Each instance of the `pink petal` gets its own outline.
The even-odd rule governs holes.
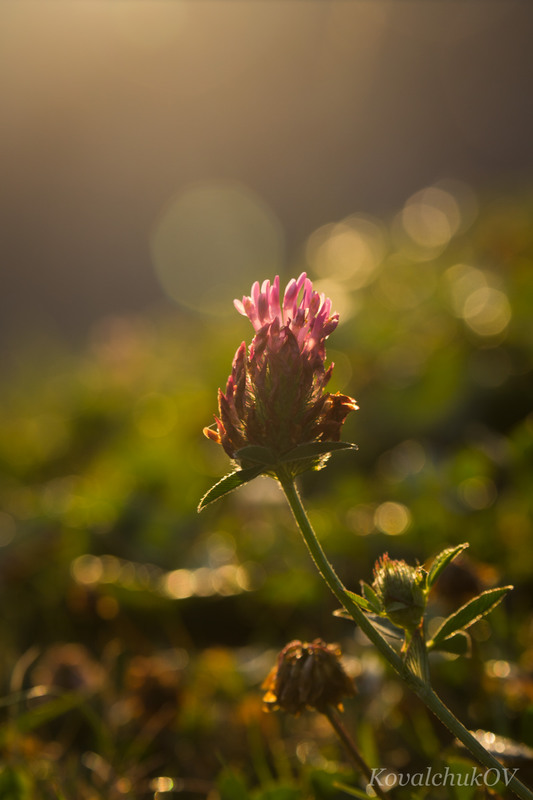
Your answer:
[[[299,291],[304,284],[307,278],[306,272],[302,272],[298,278],[296,282]]]
[[[294,318],[296,310],[296,299],[299,289],[297,282],[292,278],[285,290],[283,305],[284,319],[285,324],[287,324],[289,320]]]
[[[273,317],[279,317],[280,313],[280,306],[279,283],[279,276],[276,276],[273,283],[270,295],[270,305],[271,313]]]
[[[257,305],[258,299],[260,292],[260,287],[259,282],[255,281],[252,287],[251,293],[252,291],[251,298],[256,306]]]
[[[258,317],[261,323],[268,319],[269,306],[266,294],[260,294],[257,305],[257,311]]]

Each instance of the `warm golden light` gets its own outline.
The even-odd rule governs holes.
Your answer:
[[[471,293],[466,300],[463,307],[463,317],[467,325],[477,334],[481,336],[495,336],[502,333],[507,327],[511,319],[512,314],[510,304],[504,292],[490,287],[483,287]]]
[[[444,277],[448,283],[453,311],[457,317],[461,318],[472,331],[482,337],[498,336],[505,331],[512,318],[512,309],[508,298],[504,291],[494,286],[496,279],[491,273],[466,264],[457,264],[447,270]]]
[[[406,531],[411,522],[411,514],[409,510],[405,505],[395,502],[387,501],[378,506],[374,515],[374,524],[379,530],[388,535],[399,535]]]
[[[362,215],[353,215],[336,224],[323,225],[309,237],[306,248],[306,255],[308,262],[315,273],[324,278],[333,278],[338,281],[345,282],[350,289],[358,289],[368,284],[373,278],[385,254],[386,246],[383,232],[378,223]]]
[[[461,219],[459,204],[451,194],[434,186],[416,193],[405,204],[402,214],[402,223],[406,232],[413,241],[422,248],[440,249],[445,247],[460,227]]]
[[[250,189],[237,183],[213,183],[195,184],[177,195],[161,213],[154,226],[151,242],[152,259],[156,274],[167,295],[181,305],[200,311],[225,314],[232,313],[231,299],[242,293],[242,286],[248,284],[252,275],[274,275],[282,270],[284,254],[284,235],[280,222],[264,201]]]

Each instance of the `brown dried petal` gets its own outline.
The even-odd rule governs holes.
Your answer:
[[[282,709],[293,714],[298,714],[307,708],[313,708],[322,712],[329,705],[342,709],[342,698],[355,695],[355,689],[352,681],[345,672],[340,661],[341,652],[338,645],[326,644],[318,638],[313,643],[291,642],[280,652],[277,665],[270,673],[263,685],[266,692],[263,699],[266,709]]]

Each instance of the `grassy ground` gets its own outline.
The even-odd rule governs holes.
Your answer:
[[[359,693],[346,703],[345,718],[371,765],[402,774],[445,767],[468,773],[472,765],[443,728],[390,675],[350,623],[331,615],[337,605],[316,575],[275,482],[261,478],[197,515],[198,498],[230,467],[221,449],[200,434],[216,409],[216,388],[224,383],[237,345],[251,334],[243,318],[211,319],[184,315],[110,320],[100,325],[82,353],[72,353],[49,341],[11,356],[12,366],[1,392],[0,473],[0,636],[0,798],[110,800],[117,798],[326,798],[359,796],[365,784],[348,764],[325,719],[309,711],[295,719],[262,711],[261,685],[283,644],[293,639],[339,641]],[[474,626],[472,657],[431,662],[435,683],[449,704],[471,729],[486,729],[533,747],[533,536],[531,478],[533,466],[533,204],[526,198],[484,198],[473,221],[465,211],[445,230],[416,216],[388,224],[354,218],[332,232],[327,249],[319,238],[309,253],[312,277],[318,277],[342,316],[327,353],[337,364],[331,386],[357,397],[361,408],[345,425],[345,438],[358,442],[359,452],[338,454],[323,472],[304,475],[301,488],[321,541],[347,586],[355,591],[382,552],[423,564],[444,547],[470,541],[468,553],[445,573],[431,601],[434,615],[444,616],[482,588],[511,583],[516,587],[501,608]],[[466,799],[497,795],[496,788],[396,789],[391,796]],[[522,758],[520,778],[531,781],[531,762]]]

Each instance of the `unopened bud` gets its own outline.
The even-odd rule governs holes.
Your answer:
[[[376,563],[374,570],[374,580],[372,586],[381,604],[384,613],[389,619],[394,624],[412,633],[421,623],[426,605],[426,574],[421,567],[412,567],[402,560],[391,560],[386,553]]]

